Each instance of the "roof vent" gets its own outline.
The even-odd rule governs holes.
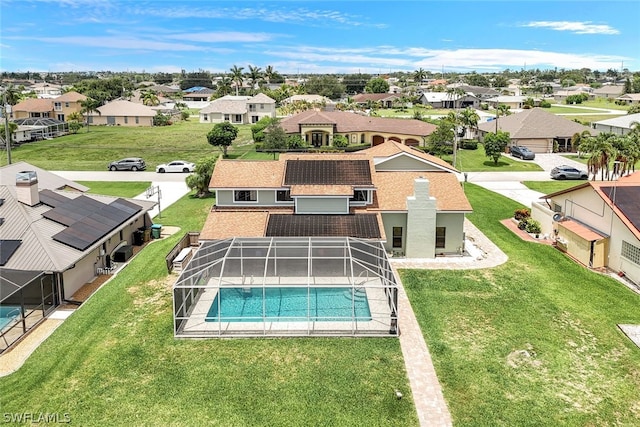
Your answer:
[[[34,206],[39,203],[38,184],[37,175],[35,171],[23,171],[16,174],[16,194],[18,201],[29,206]]]

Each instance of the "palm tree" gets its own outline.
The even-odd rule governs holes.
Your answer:
[[[468,107],[460,113],[459,118],[460,124],[464,127],[465,131],[465,135],[467,134],[467,130],[472,129],[470,130],[476,129],[480,118],[477,112],[472,108]]]
[[[611,138],[610,134],[600,133],[595,139],[592,151],[588,161],[589,172],[593,174],[594,181],[598,172],[601,172],[601,180],[610,179],[610,171],[609,167],[611,160],[617,158],[617,151],[610,140]]]
[[[272,78],[276,76],[278,74],[273,67],[274,66],[269,65],[265,68],[264,75],[264,76],[267,82],[270,83]]]
[[[589,152],[590,147],[588,144],[590,141],[591,134],[589,130],[585,130],[580,133],[575,133],[572,137],[571,141],[572,147],[576,148],[578,152],[578,158],[582,158],[582,156],[585,152]]]
[[[144,105],[150,106],[154,106],[159,105],[160,101],[157,95],[152,91],[145,91],[142,95],[142,100]]]
[[[260,67],[254,66],[249,65],[249,77],[252,93],[255,89],[256,83],[258,83],[261,79],[262,81],[262,72]]]
[[[4,97],[4,102],[9,105],[15,105],[20,102],[21,98],[21,93],[20,89],[11,84],[9,84],[3,92]]]
[[[236,91],[236,96],[238,96],[239,92],[239,88],[243,83],[244,79],[243,74],[244,67],[239,67],[235,65],[232,65],[234,66],[230,69],[231,73],[231,81],[236,84],[235,85]]]
[[[227,75],[223,75],[221,79],[218,81],[216,89],[216,94],[219,98],[220,97],[230,94],[232,91],[232,86],[233,80],[229,77]]]
[[[419,84],[426,78],[426,71],[422,68],[417,69],[419,70],[414,71],[414,81]]]
[[[86,120],[87,126],[87,131],[89,131],[89,120],[88,115],[93,112],[97,112],[100,116],[100,112],[98,109],[102,104],[98,101],[92,98],[88,98],[80,102],[81,110],[82,114],[87,116]]]

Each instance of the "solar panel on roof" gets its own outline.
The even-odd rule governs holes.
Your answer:
[[[333,215],[270,214],[266,232],[266,237],[350,237],[372,239],[380,238],[381,236],[376,214]]]
[[[22,241],[18,240],[0,240],[0,266],[4,266],[13,255],[20,245],[21,245]]]
[[[47,189],[48,190],[43,190],[39,191],[39,197],[41,202],[45,204],[54,208],[63,205],[67,203],[71,200],[63,195]]]
[[[615,187],[601,187],[601,189],[609,199],[613,202],[629,221],[633,224],[636,229],[640,230],[640,186],[619,186]]]
[[[288,160],[286,166],[284,184],[287,185],[372,185],[370,165],[368,160]]]

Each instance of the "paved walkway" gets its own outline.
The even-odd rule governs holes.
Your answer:
[[[390,259],[399,288],[398,309],[399,313],[400,343],[420,425],[425,427],[446,426],[452,426],[452,420],[427,346],[421,330],[399,276],[397,269],[414,268],[441,269],[472,269],[493,267],[505,263],[508,257],[479,230],[469,221],[465,219],[465,231],[467,239],[464,256],[454,257],[440,257],[433,259]]]

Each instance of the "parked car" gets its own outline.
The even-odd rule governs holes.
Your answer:
[[[108,169],[112,171],[120,170],[141,171],[146,170],[146,165],[145,161],[141,158],[126,158],[116,161],[112,162],[108,165]]]
[[[181,160],[176,160],[165,164],[161,164],[156,167],[156,172],[161,173],[165,173],[165,172],[169,173],[173,172],[180,173],[186,173],[193,172],[195,168],[195,164],[193,163]]]
[[[562,180],[569,179],[579,179],[584,180],[588,179],[588,171],[580,170],[571,166],[566,165],[562,165],[553,168],[550,175],[552,179]]]
[[[510,147],[510,152],[513,157],[518,157],[522,159],[523,160],[534,160],[535,158],[535,153],[531,151],[531,150],[524,146],[514,146],[516,145]]]

